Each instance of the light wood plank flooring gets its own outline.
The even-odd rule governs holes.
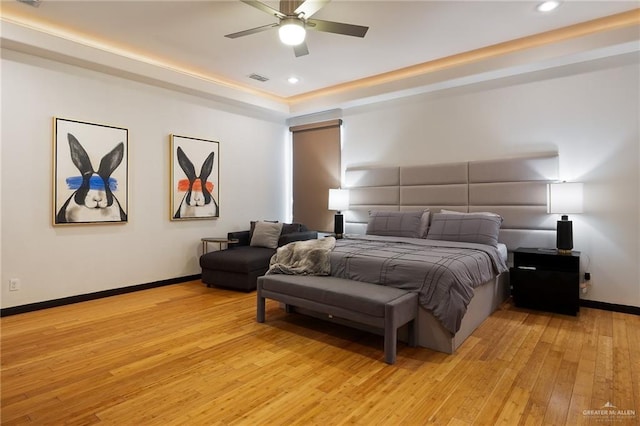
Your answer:
[[[255,292],[247,294],[209,288],[196,281],[2,318],[1,424],[36,424],[195,425],[357,424],[411,425],[415,424],[468,425],[640,424],[640,317],[584,308],[577,318],[518,309],[507,303],[477,329],[453,356],[413,347],[399,343],[397,364],[390,366],[383,362],[382,337],[295,314],[287,316],[274,301],[267,302],[267,323],[255,323]],[[609,403],[618,408],[615,415],[593,413]]]

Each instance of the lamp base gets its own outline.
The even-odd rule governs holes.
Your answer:
[[[571,254],[573,248],[572,227],[572,221],[567,220],[569,216],[563,215],[561,220],[557,222],[557,233],[556,246],[559,254]]]
[[[344,230],[344,216],[339,212],[335,214],[334,219],[334,230],[335,238],[340,240],[343,236]]]

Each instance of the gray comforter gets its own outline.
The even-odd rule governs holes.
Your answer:
[[[431,312],[453,335],[457,332],[468,305],[474,294],[473,289],[507,270],[507,266],[495,248],[487,245],[444,241],[395,237],[363,236],[355,236],[338,240],[334,249],[330,254],[331,268],[331,275],[354,280],[391,286],[417,292],[420,305]]]

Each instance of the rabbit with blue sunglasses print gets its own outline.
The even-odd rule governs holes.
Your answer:
[[[118,200],[113,193],[116,181],[110,176],[122,162],[124,155],[124,145],[121,141],[116,147],[102,157],[98,170],[95,171],[88,154],[74,135],[67,133],[70,150],[71,160],[80,172],[80,176],[75,184],[73,178],[68,179],[69,187],[78,187],[75,191],[66,201],[56,214],[56,223],[104,222],[109,221],[118,222],[127,220],[127,215],[122,208]]]

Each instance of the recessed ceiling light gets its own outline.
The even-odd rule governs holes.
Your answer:
[[[299,82],[299,79],[296,77],[294,76],[292,76],[288,78],[288,82],[291,84],[295,84]]]
[[[550,1],[546,1],[542,3],[541,3],[537,6],[537,10],[540,12],[549,12],[555,9],[560,5],[560,1],[551,0]]]

